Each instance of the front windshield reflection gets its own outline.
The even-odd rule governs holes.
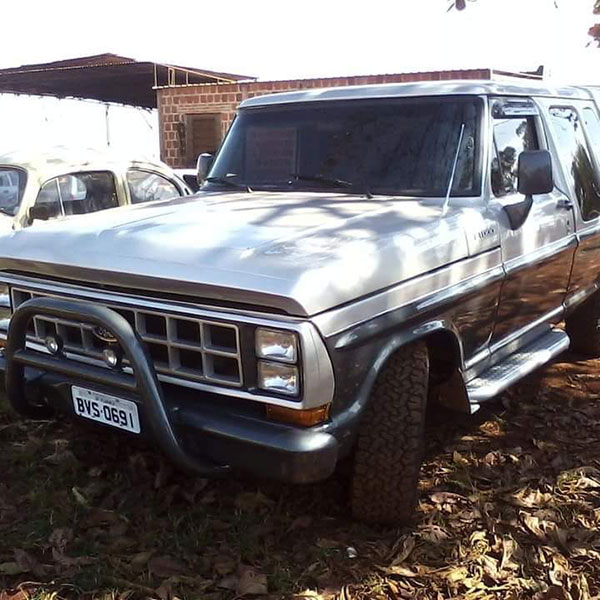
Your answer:
[[[467,196],[479,194],[479,171],[477,167],[478,127],[482,101],[472,97],[446,97],[334,102],[308,102],[294,105],[242,110],[233,125],[214,164],[204,189],[246,188],[283,191],[294,190],[340,191],[345,193],[394,195],[428,197],[444,197],[449,190],[454,162],[457,157],[451,196]]]

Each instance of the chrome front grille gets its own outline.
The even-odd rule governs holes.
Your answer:
[[[243,383],[239,330],[236,325],[194,317],[187,317],[160,311],[110,305],[109,308],[122,315],[138,333],[145,344],[158,373],[183,380],[241,387]],[[94,332],[96,328],[91,324],[81,323],[38,315],[29,323],[28,340],[42,345],[47,336],[52,334],[61,336],[66,352],[93,359],[102,360],[102,350],[108,345]],[[46,297],[50,295],[14,287],[10,290],[14,309],[33,297]]]

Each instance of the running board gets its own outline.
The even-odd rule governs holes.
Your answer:
[[[568,336],[563,330],[554,329],[541,336],[525,347],[510,355],[501,362],[489,368],[479,376],[466,384],[466,388],[472,412],[477,410],[479,403],[489,400],[503,391],[511,385],[539,367],[547,363],[553,358],[568,348],[570,341]]]

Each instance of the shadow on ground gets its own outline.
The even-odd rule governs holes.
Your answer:
[[[210,481],[190,478],[174,471],[153,449],[140,441],[98,429],[75,427],[67,421],[30,423],[0,410],[0,591],[0,599],[75,597],[116,598],[234,598],[255,595],[274,598],[488,598],[585,599],[600,594],[600,401],[600,363],[564,355],[553,365],[535,374],[471,418],[433,411],[427,431],[427,455],[423,471],[421,499],[412,528],[376,530],[350,521],[341,474],[319,485],[299,487],[256,481]]]

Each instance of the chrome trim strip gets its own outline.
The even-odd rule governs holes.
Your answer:
[[[466,372],[468,371],[478,364],[489,359],[491,354],[489,348],[485,348],[473,356],[465,362],[463,371]]]
[[[555,257],[563,251],[578,245],[578,240],[574,233],[570,235],[563,237],[532,252],[515,257],[504,262],[504,267],[508,276],[522,268],[531,266],[550,258]]]
[[[373,296],[368,297],[346,306],[317,315],[312,320],[324,337],[329,337],[388,313],[403,308],[407,310],[406,318],[449,302],[465,294],[484,287],[493,281],[504,277],[500,248],[494,248],[476,256],[468,258],[435,271],[409,280]]]
[[[573,306],[578,305],[582,303],[586,300],[592,295],[600,289],[599,282],[595,281],[590,286],[586,288],[582,288],[566,297],[564,303],[565,310],[570,310]]]
[[[577,230],[576,234],[579,241],[583,241],[600,233],[600,222],[596,220],[591,222],[583,222],[584,226]]]

